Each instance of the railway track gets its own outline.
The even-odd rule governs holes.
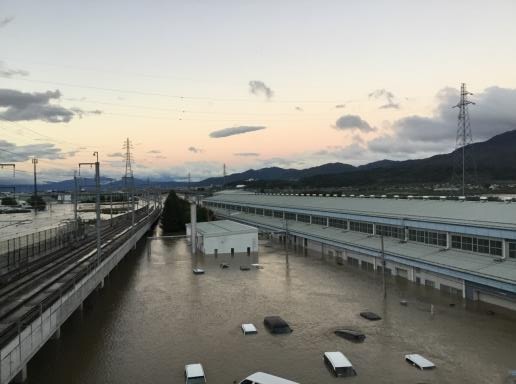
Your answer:
[[[17,278],[0,287],[0,347],[13,338],[21,328],[39,315],[77,282],[91,272],[97,265],[96,241],[92,238],[71,251],[59,252],[51,258],[45,258],[45,262],[35,268],[30,268],[19,274]],[[102,238],[102,254],[100,262],[106,258],[133,233],[133,229],[123,220],[119,225],[105,229]],[[149,216],[142,210],[136,213],[134,232],[146,224],[148,219],[156,218],[157,210],[150,211]]]

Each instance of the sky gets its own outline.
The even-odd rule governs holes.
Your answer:
[[[125,170],[123,142],[131,138],[134,177],[184,180],[190,172],[192,180],[221,175],[224,162],[229,173],[269,166],[304,168],[335,161],[357,165],[387,158],[397,160],[419,158],[450,151],[455,147],[458,93],[463,81],[472,93],[470,112],[474,141],[480,141],[516,127],[516,49],[514,44],[516,5],[514,0],[421,2],[412,0],[368,1],[337,0],[307,1],[194,0],[182,1],[44,1],[0,0],[0,163],[16,163],[17,181],[28,180],[32,169],[31,158],[36,155],[41,182],[71,178],[79,162],[94,162],[93,152],[98,150],[102,175],[119,178]],[[12,170],[7,167],[0,170],[1,182],[12,182]]]

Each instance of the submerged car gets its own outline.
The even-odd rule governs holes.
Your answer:
[[[198,268],[193,268],[193,270],[192,270],[195,275],[203,274],[205,273],[204,269]]]
[[[435,368],[435,365],[430,361],[422,356],[418,354],[408,354],[406,355],[405,356],[405,360],[412,365],[422,370],[431,369]]]
[[[343,353],[337,351],[335,352],[325,352],[323,356],[324,362],[331,371],[335,376],[340,377],[355,376],[356,372],[353,367],[350,361],[346,357]]]
[[[252,334],[256,334],[257,332],[257,330],[253,323],[248,323],[246,324],[242,324],[241,327],[244,335]]]
[[[336,335],[351,341],[357,342],[361,342],[365,340],[366,336],[361,332],[354,330],[341,328],[343,329],[338,329],[334,331]]]
[[[239,384],[300,384],[293,381],[276,376],[262,372],[256,372],[242,380]]]
[[[185,384],[205,384],[206,380],[203,368],[201,364],[197,363],[195,364],[189,364],[185,366]]]
[[[267,329],[272,333],[276,334],[291,333],[292,331],[288,323],[279,316],[269,316],[264,318],[264,324]]]
[[[360,313],[360,316],[371,321],[376,321],[381,320],[381,317],[375,313],[373,312],[366,311]]]

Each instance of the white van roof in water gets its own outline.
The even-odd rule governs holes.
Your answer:
[[[261,372],[257,372],[247,377],[245,380],[249,380],[257,384],[300,384],[290,380],[284,379],[276,376]]]

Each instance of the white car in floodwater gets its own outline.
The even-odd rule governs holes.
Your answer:
[[[238,384],[300,384],[293,381],[269,374],[261,372],[256,372],[243,380]]]
[[[185,366],[185,383],[188,384],[205,384],[206,380],[203,368],[201,364],[197,363],[198,364],[189,364]]]

